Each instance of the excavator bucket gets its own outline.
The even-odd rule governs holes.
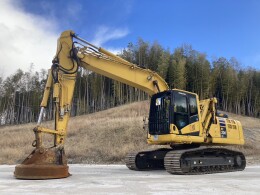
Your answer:
[[[65,178],[69,176],[70,176],[69,169],[64,151],[65,150],[53,147],[51,148],[36,148],[21,164],[16,166],[15,169],[14,176],[18,179],[52,179]]]

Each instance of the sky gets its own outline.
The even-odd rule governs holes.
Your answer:
[[[71,29],[84,39],[97,45],[105,48],[114,53],[120,52],[130,42],[135,43],[140,37],[146,41],[153,43],[155,40],[165,48],[169,48],[172,52],[177,47],[183,44],[191,44],[194,49],[207,54],[207,58],[211,61],[219,57],[225,57],[228,59],[234,57],[240,62],[242,67],[246,67],[250,66],[260,70],[260,1],[256,0],[166,0],[162,1],[154,0],[94,0],[0,0],[0,77],[6,77],[13,73],[19,68],[27,72],[32,66],[34,70],[46,69],[50,68],[52,59],[55,54],[57,39],[62,31]]]

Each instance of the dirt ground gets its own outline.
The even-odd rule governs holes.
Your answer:
[[[65,149],[69,163],[102,164],[124,164],[124,158],[129,151],[139,151],[153,148],[154,146],[148,146],[146,142],[146,131],[143,130],[143,117],[148,115],[149,105],[149,101],[138,102],[87,115],[72,117],[69,122],[68,131],[68,136],[66,140]],[[32,130],[36,124],[29,124],[0,127],[0,164],[14,164],[21,163],[24,158],[34,149],[31,144],[35,138]],[[230,118],[239,120],[243,124],[246,145],[242,146],[233,146],[230,148],[242,151],[246,156],[248,165],[256,164],[260,164],[260,119],[242,116],[228,113]],[[44,138],[46,146],[52,145],[53,141],[49,136],[45,136]],[[48,122],[44,122],[42,126],[49,128],[53,128],[53,121]]]

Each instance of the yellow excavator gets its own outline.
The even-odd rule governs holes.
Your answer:
[[[223,115],[218,114],[216,110],[216,98],[200,100],[197,94],[182,90],[176,89],[170,89],[165,81],[155,72],[148,69],[144,69],[121,58],[102,48],[96,46],[86,41],[78,36],[72,31],[68,30],[63,32],[58,40],[56,54],[53,60],[53,64],[48,73],[48,77],[42,100],[40,113],[37,126],[33,130],[35,134],[35,139],[33,142],[34,150],[21,164],[16,166],[14,174],[17,179],[43,179],[64,178],[70,175],[64,148],[64,143],[66,139],[68,122],[70,117],[71,104],[73,95],[78,67],[81,67],[142,90],[151,96],[149,117],[148,124],[146,120],[144,127],[147,131],[147,143],[153,145],[167,145],[171,147],[157,149],[148,151],[134,152],[128,154],[125,159],[126,165],[130,170],[144,170],[163,169],[172,174],[199,174],[245,170],[246,162],[245,156],[241,152],[231,150],[217,146],[229,145],[244,145],[244,140],[243,131],[241,123],[236,120],[230,119]],[[49,129],[41,126],[42,117],[50,95],[52,90],[52,100],[55,106],[55,125],[54,129]],[[45,147],[42,136],[44,134],[51,134],[54,138],[54,142],[52,147]]]

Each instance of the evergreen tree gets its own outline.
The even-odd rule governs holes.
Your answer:
[[[171,58],[171,55],[169,49],[165,51],[162,51],[162,52],[159,58],[158,65],[158,72],[161,77],[165,79],[166,79],[167,73]]]
[[[159,73],[167,82],[170,87],[178,88],[197,93],[201,99],[208,98],[214,96],[218,98],[218,105],[219,109],[255,117],[260,117],[260,71],[253,68],[243,68],[235,58],[227,59],[223,57],[216,58],[212,63],[209,62],[205,53],[194,50],[191,45],[183,45],[175,49],[172,55],[169,49],[164,49],[159,43],[155,42],[151,45],[140,38],[136,44],[129,43],[119,56],[127,60],[140,66],[148,68]],[[0,77],[0,125],[24,123],[36,121],[39,114],[39,105],[41,101],[47,77],[47,70],[42,70],[39,72],[33,70],[33,63],[27,72],[19,70],[14,74],[4,79]],[[147,99],[148,95],[138,89],[134,88],[84,69],[79,68],[73,101],[71,114],[72,116],[94,112],[123,104]],[[46,110],[46,120],[53,119],[53,102],[50,100]]]
[[[182,89],[186,90],[186,69],[185,64],[186,66],[186,60],[184,56],[183,55],[183,50],[180,48],[176,48],[173,54],[172,61],[172,65],[173,71],[172,69],[173,75],[173,83],[175,88]]]

